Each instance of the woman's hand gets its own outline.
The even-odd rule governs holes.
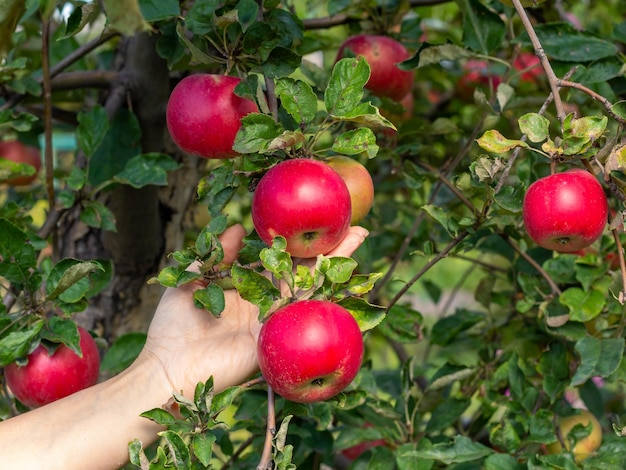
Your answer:
[[[225,291],[225,308],[220,318],[216,318],[209,312],[196,308],[193,302],[193,291],[203,286],[199,283],[191,283],[178,288],[168,288],[161,299],[149,329],[147,342],[138,362],[150,359],[159,361],[171,391],[182,392],[188,397],[192,395],[197,383],[206,381],[212,374],[216,390],[244,382],[258,370],[256,343],[260,328],[257,308],[241,298],[235,289]],[[230,264],[237,258],[245,232],[242,226],[236,225],[227,229],[220,238],[224,251],[224,262]],[[349,257],[359,247],[367,235],[367,231],[360,227],[351,227],[342,242],[328,255]],[[313,266],[316,259],[300,260],[293,262]]]

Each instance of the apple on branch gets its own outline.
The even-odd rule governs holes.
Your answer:
[[[169,132],[176,145],[185,152],[208,159],[222,159],[238,157],[238,153],[232,149],[236,135],[241,127],[241,119],[250,113],[258,111],[258,107],[253,101],[237,96],[234,92],[235,87],[240,83],[240,79],[236,77],[212,74],[198,73],[184,78],[176,85],[169,98],[166,111],[166,121]]]
[[[4,371],[6,382],[10,390],[20,402],[31,408],[39,407],[52,402],[95,384],[98,378],[100,363],[99,352],[95,341],[89,333],[82,327],[78,327],[81,356],[63,343],[51,351],[41,344],[28,356],[26,365],[20,365],[16,363],[7,365]]]
[[[366,217],[372,207],[374,200],[374,185],[370,174],[366,167],[356,160],[352,158],[340,155],[327,158],[326,163],[339,174],[346,184],[350,195],[352,211],[351,224],[356,225]]]
[[[337,246],[343,238],[350,226],[352,210],[349,190],[341,176],[326,163],[312,159],[298,158],[280,162],[265,173],[256,186],[252,200],[251,212],[253,224],[260,238],[270,246],[275,236],[283,236],[287,242],[287,250],[293,257],[308,258],[327,253]]]
[[[259,335],[257,349],[260,370],[267,383],[278,394],[288,400],[301,403],[308,403],[326,400],[343,391],[354,379],[360,368],[364,350],[362,333],[357,322],[350,312],[338,304],[324,300],[303,300],[294,302],[274,312],[262,326]]]
[[[347,38],[341,45],[337,54],[337,61],[348,56],[348,50],[354,57],[363,56],[370,66],[371,75],[365,87],[375,96],[388,97],[396,101],[400,101],[411,91],[414,81],[414,72],[400,69],[397,64],[409,58],[410,54],[404,45],[398,41],[388,36],[367,34],[360,34]]]
[[[531,184],[526,192],[523,202],[523,219],[526,230],[531,239],[541,247],[560,252],[573,253],[588,247],[600,237],[607,223],[608,213],[608,204],[603,187],[591,173],[581,169],[574,170],[553,174],[539,179]]]

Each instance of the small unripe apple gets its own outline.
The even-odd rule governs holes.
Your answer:
[[[391,37],[381,35],[359,34],[348,38],[340,45],[336,61],[349,55],[346,51],[350,51],[352,56],[361,56],[365,58],[370,66],[371,74],[365,87],[375,96],[386,97],[399,101],[410,92],[414,81],[414,72],[410,70],[402,70],[396,65],[409,58],[410,54],[404,45]]]
[[[6,366],[4,372],[8,387],[19,401],[30,408],[36,408],[52,402],[95,384],[98,378],[100,362],[99,352],[94,339],[84,328],[78,327],[82,357],[78,355],[71,349],[63,344],[59,345],[51,354],[43,345],[39,345],[28,357],[27,365],[21,366],[15,363]]]
[[[322,300],[304,300],[292,303],[274,312],[262,326],[259,336],[257,349],[259,365],[262,375],[275,392],[288,400],[301,403],[308,403],[326,400],[343,391],[352,381],[359,371],[363,355],[363,338],[357,322],[349,311],[333,302]]]
[[[542,247],[560,252],[573,253],[589,246],[600,237],[607,223],[608,213],[608,204],[603,187],[591,173],[580,169],[576,169],[554,174],[539,179],[531,184],[526,192],[523,202],[523,218],[526,231],[532,240]]]
[[[579,462],[590,456],[593,452],[599,448],[602,442],[602,429],[600,423],[594,415],[585,409],[580,409],[577,414],[564,417],[559,417],[557,424],[564,442],[566,450],[570,451],[574,454],[575,460]],[[572,450],[570,439],[568,439],[568,435],[573,428],[579,424],[585,427],[591,425],[591,431],[587,436],[577,441]],[[563,448],[558,440],[545,448],[548,454],[559,454],[563,452]]]
[[[327,253],[337,246],[344,237],[350,226],[351,214],[351,203],[349,190],[341,176],[327,164],[313,159],[298,158],[282,161],[266,172],[260,180],[254,191],[251,210],[253,224],[260,238],[269,246],[272,242],[273,238],[280,235],[286,239],[288,252],[295,257],[308,258]]]
[[[41,158],[40,151],[36,147],[24,144],[17,140],[9,140],[0,142],[0,157],[16,163],[24,163],[35,167],[35,174],[28,176],[20,176],[3,182],[12,186],[23,186],[31,184],[36,178],[41,166]]]
[[[339,174],[346,184],[350,195],[352,211],[351,224],[355,225],[362,221],[369,212],[374,202],[374,185],[370,174],[366,167],[356,160],[345,156],[334,156],[327,159],[326,163]]]
[[[258,108],[253,101],[237,96],[234,92],[235,87],[240,83],[240,79],[236,77],[212,74],[200,73],[185,77],[176,85],[169,98],[166,113],[167,127],[172,138],[178,147],[186,152],[202,157],[212,159],[233,158],[240,155],[232,149],[236,135],[241,126],[241,119],[249,113],[257,112]]]

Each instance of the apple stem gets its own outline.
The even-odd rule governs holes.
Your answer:
[[[257,470],[270,470],[271,468],[272,458],[273,440],[276,434],[275,396],[273,390],[268,384],[268,389],[267,393],[268,399],[268,410],[266,434],[263,450],[260,461],[257,467]]]

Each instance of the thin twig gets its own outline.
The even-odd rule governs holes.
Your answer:
[[[559,93],[558,84],[559,79],[554,72],[550,63],[527,14],[524,8],[519,0],[512,0],[513,5],[518,14],[534,48],[535,53],[540,60],[548,79],[550,88],[552,92],[557,116],[562,125],[566,116],[561,98]]]
[[[566,87],[575,89],[585,93],[603,105],[607,112],[613,119],[622,124],[626,124],[626,119],[620,116],[613,111],[613,104],[608,99],[594,91],[583,85],[579,83],[570,81],[565,79],[557,80],[557,84],[561,87]]]
[[[391,309],[391,307],[397,303],[402,296],[430,269],[437,263],[446,257],[450,251],[456,247],[459,243],[469,235],[469,232],[465,231],[456,237],[440,252],[416,273],[392,299],[387,306],[387,310]]]
[[[543,268],[531,257],[527,253],[520,249],[518,245],[505,234],[500,234],[503,240],[507,242],[511,246],[515,252],[519,255],[535,269],[548,283],[550,287],[552,296],[556,296],[561,294],[561,290]]]
[[[43,92],[44,116],[44,140],[45,144],[44,153],[47,198],[49,208],[55,207],[54,171],[52,133],[52,102],[51,75],[49,55],[50,32],[50,19],[46,18],[42,20],[42,70]],[[58,238],[58,234],[56,230],[56,226],[51,227],[52,243],[52,261],[57,260],[59,255]]]
[[[268,398],[268,407],[267,420],[266,435],[262,455],[259,463],[256,470],[269,470],[272,459],[273,440],[277,431],[276,427],[275,404],[275,398],[273,390],[269,385],[268,388],[267,394]]]

